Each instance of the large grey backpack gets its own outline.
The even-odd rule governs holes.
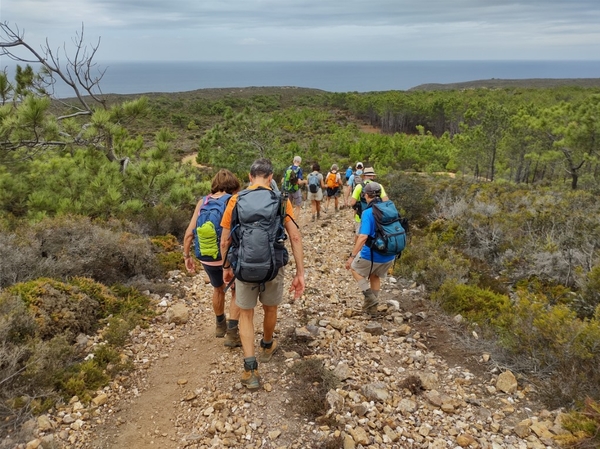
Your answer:
[[[235,277],[241,281],[259,284],[264,288],[264,283],[273,280],[277,275],[280,268],[288,263],[289,256],[284,244],[286,236],[283,226],[283,220],[285,216],[285,206],[279,193],[262,187],[240,191],[232,213],[231,230],[232,244],[227,258],[232,265]]]

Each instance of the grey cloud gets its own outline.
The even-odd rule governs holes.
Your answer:
[[[95,0],[93,3],[136,26],[198,26],[219,27],[223,26],[262,27],[272,27],[289,26],[293,27],[344,26],[402,26],[420,24],[458,23],[479,22],[495,23],[556,22],[575,21],[579,23],[597,23],[600,16],[600,4],[596,1],[532,1],[518,2],[469,0],[420,2],[396,0],[326,0],[265,1],[255,0],[205,1],[190,0],[171,2],[152,0]]]

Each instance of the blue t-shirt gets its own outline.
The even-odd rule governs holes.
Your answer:
[[[293,169],[296,173],[298,179],[301,180],[303,179],[303,174],[302,169],[300,166],[296,166],[292,165],[292,171]]]
[[[351,167],[349,167],[346,171],[345,178],[346,176],[346,180],[350,180],[348,179],[353,175],[353,171]]]
[[[370,207],[362,212],[361,220],[362,218],[359,234],[367,235],[371,237],[375,237],[376,227],[375,219],[373,215],[373,209]],[[378,263],[383,263],[392,261],[395,259],[395,255],[383,255],[373,250],[373,262]],[[360,252],[360,256],[362,259],[371,260],[371,250],[365,243]]]

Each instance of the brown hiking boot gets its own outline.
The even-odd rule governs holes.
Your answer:
[[[255,369],[245,370],[241,377],[241,381],[242,385],[246,386],[249,390],[257,390],[260,386],[260,376],[258,373],[258,368]]]
[[[240,347],[242,346],[241,341],[239,334],[239,329],[240,328],[237,327],[233,328],[227,328],[227,329],[224,342],[224,346],[233,348],[236,347]]]
[[[227,329],[227,322],[224,318],[221,322],[217,322],[216,325],[215,331],[215,335],[217,338],[221,338],[225,336]]]
[[[270,348],[267,348],[263,340],[261,339],[260,343],[261,349],[259,355],[258,354],[257,360],[263,363],[268,362],[270,361],[273,355],[273,354],[277,348],[277,341],[273,340]]]

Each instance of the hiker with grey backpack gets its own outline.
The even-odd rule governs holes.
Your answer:
[[[308,186],[307,201],[311,201],[312,220],[313,222],[321,218],[321,203],[323,199],[323,193],[326,187],[324,183],[324,178],[320,170],[320,164],[315,162],[312,166],[312,172],[308,174],[307,178]]]
[[[260,385],[260,377],[258,373],[258,362],[265,363],[269,362],[277,348],[277,341],[273,339],[277,318],[278,306],[283,301],[284,283],[284,266],[288,263],[289,257],[285,242],[289,236],[296,269],[289,291],[294,293],[294,299],[301,297],[305,287],[302,242],[300,232],[294,220],[294,210],[290,201],[270,188],[273,175],[273,167],[269,159],[262,158],[255,161],[250,168],[250,187],[233,196],[229,202],[222,219],[221,253],[226,254],[223,266],[223,281],[228,285],[235,285],[236,293],[236,303],[240,309],[239,327],[244,357],[244,370],[240,382],[250,390],[258,389]],[[260,353],[256,356],[254,337],[254,310],[259,300],[264,310],[263,329],[263,336],[260,342]]]

